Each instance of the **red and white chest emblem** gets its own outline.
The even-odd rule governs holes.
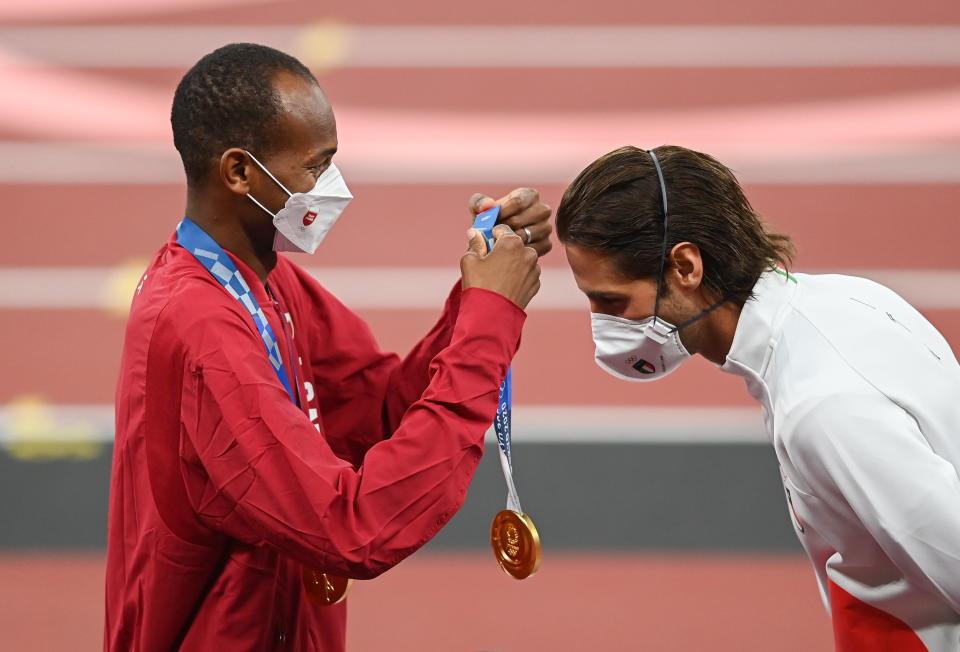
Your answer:
[[[308,226],[313,223],[317,216],[317,211],[308,211],[303,218],[303,225]]]

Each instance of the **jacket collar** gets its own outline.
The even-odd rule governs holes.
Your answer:
[[[763,273],[753,289],[753,297],[744,304],[736,329],[733,342],[725,362],[719,367],[722,371],[744,377],[749,381],[761,381],[779,336],[783,318],[798,289],[797,278],[785,271],[778,268]],[[748,382],[752,395],[755,388]]]

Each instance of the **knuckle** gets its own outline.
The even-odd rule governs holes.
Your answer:
[[[508,202],[509,206],[509,215],[512,215],[520,213],[528,209],[533,203],[530,198],[530,188],[519,188],[510,193]]]
[[[470,198],[468,204],[470,209],[475,212],[478,210],[481,204],[487,197],[482,193],[474,193]]]

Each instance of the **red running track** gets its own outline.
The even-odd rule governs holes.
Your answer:
[[[486,551],[454,554],[426,553],[413,557],[377,580],[359,583],[350,598],[348,639],[351,652],[493,651],[508,652],[549,650],[553,652],[668,650],[727,652],[808,652],[831,649],[832,635],[807,560],[798,556],[733,555],[727,556],[590,553],[548,554],[538,575],[520,583],[502,574]],[[99,553],[27,554],[0,554],[0,648],[22,652],[97,649],[101,645],[103,561]]]
[[[947,185],[871,186],[759,186],[747,188],[756,206],[776,229],[793,235],[799,248],[797,269],[956,269],[960,262],[954,246],[960,231],[954,208],[960,203],[960,187]],[[182,190],[175,186],[7,186],[1,188],[8,216],[6,236],[0,243],[0,263],[6,267],[63,266],[109,266],[148,258],[170,234],[182,210]],[[518,363],[517,403],[557,404],[684,405],[751,405],[739,381],[698,362],[686,366],[667,380],[641,388],[611,379],[593,366],[587,309],[542,310],[533,304]],[[313,266],[428,266],[449,269],[450,284],[455,279],[467,221],[465,203],[472,189],[467,186],[374,186],[356,187],[357,200],[315,257],[298,256],[298,261]],[[0,310],[0,329],[14,346],[0,348],[0,367],[18,371],[0,378],[0,404],[22,394],[37,394],[54,403],[109,403],[112,399],[122,338],[123,320],[104,310]],[[369,320],[384,349],[403,352],[429,329],[437,313],[429,310],[366,310],[359,311]],[[960,311],[943,309],[925,311],[956,348],[960,345]],[[557,186],[543,187],[544,198],[555,206],[563,189]],[[544,259],[547,266],[565,265],[561,250]],[[496,195],[506,188],[479,188]]]
[[[929,269],[960,269],[960,256],[955,248],[960,231],[955,209],[960,203],[960,185],[952,184],[892,185],[754,185],[745,187],[749,199],[773,228],[791,235],[798,246],[798,267],[843,269],[862,268]],[[120,264],[133,258],[149,258],[170,235],[183,213],[185,189],[174,185],[88,185],[0,184],[4,205],[4,236],[0,241],[0,266],[55,265],[59,266]],[[497,198],[511,189],[501,184],[451,185],[386,185],[350,184],[356,198],[316,255],[296,259],[309,266],[424,266],[449,265],[453,271],[464,246],[464,234],[469,222],[466,202],[473,192],[485,192]],[[538,187],[545,202],[556,208],[565,188],[557,184]],[[560,250],[544,259],[544,265],[565,265]]]
[[[843,105],[848,99],[868,108],[874,100],[952,93],[960,81],[960,67],[767,67],[759,60],[756,68],[624,68],[331,69],[317,71],[335,106],[379,113],[468,112],[477,119],[506,114],[524,117],[628,112],[663,115],[720,110],[746,114],[786,106]],[[913,3],[818,0],[800,4],[714,0],[683,0],[653,5],[602,0],[590,4],[492,1],[476,5],[427,0],[402,6],[371,0],[320,8],[310,0],[251,1],[185,0],[177,2],[147,0],[121,7],[103,0],[38,0],[28,6],[0,10],[0,20],[10,25],[309,25],[330,21],[358,25],[908,25],[947,26],[960,24],[960,4],[946,0],[927,0]],[[796,269],[847,269],[956,270],[960,186],[941,184],[883,185],[750,185],[747,194],[774,228],[792,235],[799,248]],[[65,266],[111,266],[148,258],[169,235],[182,210],[184,189],[176,185],[35,185],[0,185],[6,228],[0,247],[0,267]],[[501,185],[438,185],[426,182],[415,185],[352,184],[357,198],[318,255],[302,261],[314,266],[447,266],[453,281],[466,223],[465,199],[477,189],[496,196],[510,189]],[[539,311],[534,302],[518,365],[517,402],[545,404],[748,405],[740,383],[697,362],[661,383],[642,389],[610,379],[593,366],[586,310]],[[0,404],[22,394],[38,394],[55,403],[108,403],[112,400],[123,322],[113,315],[92,310],[0,310],[0,331],[8,344],[0,355],[0,368],[16,371],[0,378]],[[53,69],[97,94],[101,81],[154,101],[143,114],[143,133],[167,143],[167,107],[182,70],[167,68],[90,69],[63,67]],[[435,314],[424,310],[362,310],[386,349],[403,351],[430,326]],[[0,127],[0,139],[37,143],[58,137],[57,125],[71,121],[71,111],[60,111],[60,121],[29,120]],[[960,346],[960,310],[927,311],[955,347]],[[564,187],[554,183],[540,187],[545,201],[556,207]],[[623,133],[623,142],[649,146],[640,124],[636,133]],[[564,265],[559,251],[545,260],[546,267]],[[94,105],[110,116],[107,98],[97,96]],[[345,156],[352,144],[346,130],[340,143]],[[114,130],[100,136],[107,141],[122,137]]]
[[[569,405],[685,406],[754,405],[739,378],[717,371],[710,363],[698,357],[664,380],[640,386],[612,378],[595,366],[587,309],[582,311],[531,311],[515,366],[516,385],[514,398],[518,404]],[[17,370],[0,378],[0,404],[23,394],[38,395],[53,403],[112,403],[122,341],[123,321],[99,311],[21,311],[14,318],[10,312],[0,313],[0,326],[6,338],[21,345],[0,347],[0,368]],[[384,350],[404,351],[427,332],[437,316],[438,312],[370,310],[359,311],[375,329]],[[960,311],[927,311],[928,315],[955,346],[960,345]]]

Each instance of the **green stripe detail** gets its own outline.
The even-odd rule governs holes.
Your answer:
[[[792,275],[784,269],[777,267],[771,267],[771,270],[780,275],[797,284],[798,284],[798,280]]]

